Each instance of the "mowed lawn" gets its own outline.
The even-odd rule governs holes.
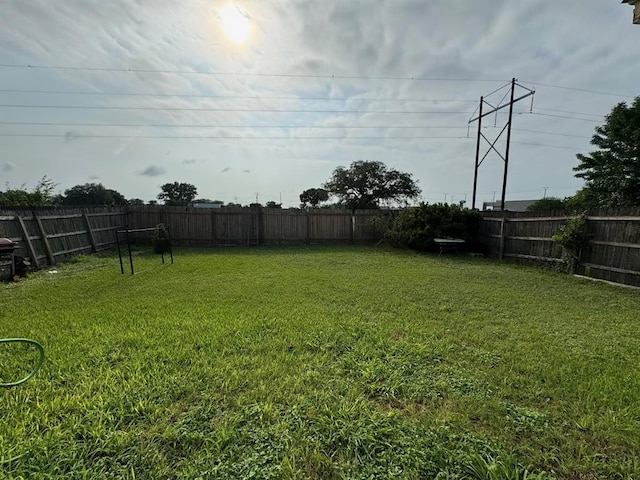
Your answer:
[[[31,381],[0,393],[0,478],[261,479],[513,478],[640,479],[640,292],[579,279],[549,271],[460,256],[432,256],[380,247],[178,249],[174,265],[161,265],[159,257],[148,253],[135,258],[137,275],[121,275],[116,256],[83,257],[57,268],[57,273],[40,272],[19,283],[0,285],[0,337],[30,337],[44,344],[48,361]],[[30,349],[0,345],[0,382],[18,378],[34,357]]]

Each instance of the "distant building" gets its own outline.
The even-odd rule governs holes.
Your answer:
[[[640,0],[622,0],[622,3],[625,3],[634,6],[633,23],[635,24],[639,24],[640,26]]]
[[[194,203],[190,205],[194,208],[209,209],[219,209],[223,207],[223,204],[219,203]]]
[[[522,212],[526,211],[529,206],[537,202],[539,200],[515,200],[511,201],[505,201],[505,211]],[[488,210],[501,211],[501,204],[500,200],[495,202],[483,202],[483,210]]]

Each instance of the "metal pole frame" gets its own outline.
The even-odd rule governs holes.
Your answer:
[[[118,251],[121,274],[124,274],[124,268],[123,263],[122,254],[120,246],[119,234],[117,230],[115,231],[116,239],[117,251]]]
[[[476,148],[473,191],[472,209],[476,208],[477,183],[479,166],[493,149],[505,163],[503,179],[501,202],[501,209],[504,213],[505,205],[509,157],[511,138],[511,128],[513,117],[513,106],[517,102],[535,94],[535,90],[524,87],[517,83],[515,76],[511,81],[511,94],[509,103],[494,107],[486,101],[484,95],[480,101],[480,107],[478,116],[472,118],[468,121],[468,125],[478,120],[478,135]],[[490,142],[481,132],[483,118],[509,106],[509,117],[507,123],[493,143]],[[503,133],[506,127],[507,135],[505,151],[505,155],[503,157],[495,147],[495,144]],[[481,137],[491,145],[483,157],[480,161],[480,150]],[[516,85],[528,91],[524,94],[515,99],[515,89]],[[485,102],[492,107],[489,111],[483,113],[483,106]],[[533,100],[532,98],[531,110],[533,106]]]
[[[121,233],[125,235],[125,240],[127,244],[131,274],[132,276],[134,273],[134,263],[131,248],[130,233],[162,230],[166,232],[167,236],[167,240],[171,263],[172,265],[174,262],[173,252],[170,234],[169,230],[170,230],[169,226],[160,223],[157,227],[151,228],[131,229],[127,228],[121,231],[115,230],[117,249],[118,251],[121,273],[124,274],[124,268],[120,243],[119,234]],[[161,252],[162,263],[165,263],[164,251]]]
[[[472,203],[472,209],[476,209],[476,204],[477,184],[479,164],[480,148],[482,133],[481,133],[484,98],[485,97],[481,96],[480,101],[478,123],[478,128],[476,150],[475,164],[474,175],[473,190]]]

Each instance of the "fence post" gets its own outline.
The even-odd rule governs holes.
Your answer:
[[[30,238],[29,233],[23,220],[20,215],[15,215],[20,227],[31,258],[36,268],[39,268],[39,261],[37,257],[36,252],[34,248]]]
[[[351,210],[351,214],[350,219],[351,220],[350,225],[350,244],[353,244],[354,242],[355,219],[355,209]]]
[[[97,244],[95,238],[94,233],[91,227],[90,220],[86,212],[85,210],[82,215],[86,226],[93,254],[97,252]]]
[[[40,218],[34,213],[34,218],[38,227],[46,252],[49,264],[51,265],[55,265],[55,258],[52,251],[43,225]]]
[[[504,211],[503,211],[501,220],[500,233],[499,257],[500,260],[503,260],[505,251],[506,221],[506,215]]]

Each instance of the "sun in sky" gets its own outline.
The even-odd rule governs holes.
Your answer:
[[[234,43],[240,45],[245,44],[249,37],[251,32],[251,25],[249,15],[234,4],[228,4],[221,12],[222,27],[227,37]]]

